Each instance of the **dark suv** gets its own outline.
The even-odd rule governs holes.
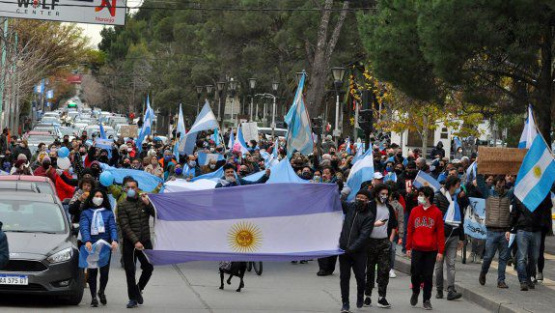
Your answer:
[[[3,224],[3,229],[7,236],[10,249],[10,260],[6,268],[0,271],[0,294],[6,293],[29,294],[39,294],[64,297],[71,305],[78,305],[83,297],[84,283],[84,273],[78,266],[79,255],[76,239],[62,207],[55,195],[41,194],[29,192],[0,192],[0,220]]]

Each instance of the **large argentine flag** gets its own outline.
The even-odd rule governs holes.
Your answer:
[[[193,153],[197,138],[197,133],[202,131],[211,130],[215,129],[219,127],[217,120],[209,105],[207,100],[197,118],[187,134],[184,138],[180,143],[179,150],[182,154],[186,154],[188,155]]]
[[[284,261],[310,259],[342,254],[337,245],[342,226],[343,215],[337,187],[332,184],[277,184],[271,185],[261,184],[209,190],[182,192],[167,194],[154,194],[150,197],[157,211],[157,219],[155,229],[157,239],[153,250],[148,250],[147,254],[154,265],[171,264],[199,260],[226,261]]]
[[[180,142],[184,141],[185,135],[186,137],[186,131],[182,109],[182,105],[180,104],[179,108],[178,125],[177,123],[176,134],[176,138],[178,133],[179,135],[179,141],[176,140],[175,144],[174,145],[174,149],[173,153],[176,160],[178,162],[180,161],[180,157],[179,150]]]
[[[288,159],[292,156],[295,151],[299,151],[302,155],[310,155],[313,151],[313,144],[311,127],[308,113],[304,104],[303,95],[303,91],[306,75],[304,72],[300,80],[292,106],[284,119],[288,127],[286,138],[287,142],[287,147]]]
[[[368,149],[361,159],[356,162],[351,169],[350,173],[347,180],[347,184],[351,191],[347,199],[349,201],[353,201],[363,182],[370,181],[373,179],[374,171],[374,165],[372,149]]]
[[[147,94],[146,105],[147,106],[143,121],[143,125],[139,132],[138,136],[138,140],[136,142],[136,146],[138,151],[141,152],[142,150],[142,142],[144,141],[145,137],[151,134],[152,132],[152,125],[154,118],[155,114],[153,110],[150,105],[149,97]]]
[[[530,105],[529,104],[528,111],[528,117],[525,123],[524,128],[519,141],[518,148],[523,149],[525,148],[528,149],[531,147],[532,143],[537,136],[537,129],[533,114],[532,106]]]
[[[419,171],[413,183],[413,184],[416,188],[420,188],[425,186],[430,187],[434,190],[434,192],[438,191],[441,187],[438,181],[428,174],[422,171]]]
[[[531,211],[533,212],[548,194],[555,179],[555,162],[551,153],[547,147],[541,135],[537,135],[523,161],[518,173],[514,193],[517,198]]]

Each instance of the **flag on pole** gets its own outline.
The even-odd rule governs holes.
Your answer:
[[[237,141],[239,145],[240,143],[242,155],[248,153],[248,147],[245,141],[242,131],[240,124],[237,130]]]
[[[179,150],[182,154],[186,154],[188,155],[193,153],[197,138],[198,132],[215,129],[219,127],[217,120],[209,105],[208,101],[206,101],[203,107],[189,131],[186,135],[183,141],[180,142]]]
[[[555,179],[555,161],[542,136],[537,134],[534,140],[522,163],[518,173],[514,191],[515,196],[531,211],[533,212],[545,198],[548,194]]]
[[[289,111],[285,117],[285,121],[288,127],[286,138],[287,140],[287,148],[288,158],[290,158],[296,150],[297,151],[304,155],[308,155],[312,153],[314,143],[312,139],[312,134],[309,116],[304,103],[303,96],[303,90],[306,77],[306,73],[304,71],[299,83],[293,103]]]
[[[231,130],[228,142],[227,148],[229,149],[233,149],[233,147],[235,143],[234,135],[233,130]]]
[[[149,97],[147,94],[146,104],[147,108],[143,119],[143,125],[140,130],[139,133],[138,138],[136,142],[136,146],[139,153],[142,151],[142,143],[146,137],[147,136],[151,134],[152,130],[152,125],[154,117],[154,112],[152,108],[150,106],[150,102]]]
[[[179,148],[181,141],[185,140],[184,139],[186,134],[186,130],[185,126],[183,113],[182,108],[182,104],[180,104],[179,108],[178,125],[177,123],[176,134],[176,138],[178,133],[180,138],[175,140],[174,146],[173,153],[176,160],[178,163],[180,160]]]
[[[423,186],[431,187],[434,191],[435,192],[439,190],[440,190],[441,186],[438,182],[438,181],[428,174],[422,171],[419,171],[415,179],[414,180],[413,185],[418,188],[425,187]]]
[[[104,127],[103,126],[102,118],[99,122],[99,126],[100,138],[103,139],[107,139]]]
[[[220,129],[216,128],[215,127],[213,135],[213,139],[215,143],[215,144],[217,147],[220,143],[219,130]]]
[[[368,149],[361,159],[356,162],[353,166],[347,179],[347,185],[351,190],[351,192],[346,200],[353,201],[357,193],[360,189],[362,183],[372,180],[374,175],[374,163],[372,149]]]
[[[534,140],[538,134],[536,125],[535,120],[533,114],[532,106],[529,104],[528,111],[528,116],[525,123],[524,128],[519,141],[518,148],[523,149],[525,148],[528,149],[530,148]]]

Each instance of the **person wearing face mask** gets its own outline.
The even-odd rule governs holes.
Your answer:
[[[156,156],[152,156],[150,159],[150,163],[149,165],[145,167],[144,171],[160,178],[163,178],[164,172],[162,166],[160,166],[158,159]]]
[[[18,145],[12,153],[14,155],[24,154],[27,158],[27,160],[31,160],[32,156],[32,154],[28,146],[27,140],[23,139]]]
[[[40,166],[36,169],[35,170],[33,174],[35,176],[40,176],[47,177],[51,179],[54,184],[56,180],[56,171],[52,165],[51,160],[49,157],[44,157]]]
[[[304,167],[302,170],[300,177],[305,180],[311,180],[313,178],[311,169],[308,167]]]
[[[126,274],[128,296],[129,300],[126,308],[134,308],[143,303],[143,298],[142,293],[151,277],[153,270],[153,266],[149,262],[143,251],[145,249],[152,249],[150,222],[150,217],[155,218],[155,210],[147,195],[138,193],[139,187],[138,182],[131,177],[126,183],[125,188],[127,190],[125,199],[118,205],[117,220],[122,233],[123,253],[123,262]],[[136,262],[137,258],[140,261],[142,272],[137,284],[135,276],[136,270]]]
[[[434,203],[442,213],[444,218],[445,248],[445,260],[447,276],[447,292],[448,290],[447,300],[453,300],[461,298],[462,294],[455,290],[455,278],[456,270],[455,266],[456,260],[457,250],[462,249],[464,238],[464,233],[463,224],[464,216],[462,208],[467,207],[458,196],[460,192],[461,180],[457,177],[451,176],[446,179],[445,185],[434,195]],[[444,260],[437,262],[435,266],[435,284],[437,289],[436,298],[443,299],[443,276]]]
[[[87,177],[80,180],[79,185],[77,190],[74,194],[69,203],[69,213],[71,214],[73,223],[79,223],[81,216],[82,211],[84,211],[85,207],[86,200],[87,200],[92,190],[96,189],[96,182],[91,178]]]
[[[359,309],[363,306],[365,282],[365,273],[367,256],[366,251],[370,235],[374,226],[375,217],[369,209],[369,203],[371,196],[368,191],[363,189],[357,192],[354,202],[348,202],[342,201],[342,206],[344,217],[342,229],[339,241],[339,247],[346,252],[339,256],[340,272],[340,281],[342,304],[342,308],[341,312],[350,312],[349,296],[351,268],[354,274],[357,284],[357,300],[356,304]]]
[[[380,184],[373,188],[374,197],[374,201],[369,203],[369,211],[376,217],[367,247],[366,284],[365,293],[366,297],[365,301],[365,305],[371,305],[371,294],[376,280],[378,287],[378,297],[377,306],[383,308],[390,308],[391,306],[386,298],[387,294],[387,287],[389,282],[390,262],[391,258],[390,254],[391,244],[395,237],[395,230],[398,226],[395,212],[392,206],[388,202],[390,191],[388,185]],[[377,277],[376,275],[376,266],[377,268]]]
[[[215,159],[211,159],[207,165],[201,167],[201,172],[203,175],[206,174],[214,172],[217,170],[217,162]]]
[[[82,240],[85,244],[85,249],[91,253],[94,244],[100,240],[103,240],[110,244],[112,251],[116,251],[118,244],[118,234],[115,219],[107,196],[104,191],[98,189],[90,193],[84,205],[85,209],[82,213],[80,219],[80,231]],[[91,307],[98,307],[98,297],[103,305],[107,304],[105,289],[107,285],[109,273],[110,263],[108,258],[107,264],[99,268],[88,268],[88,283],[92,298]],[[100,284],[97,291],[97,280],[98,272],[100,272]]]
[[[435,262],[443,260],[443,256],[445,245],[443,215],[441,211],[433,204],[434,198],[434,192],[432,188],[428,187],[421,187],[418,191],[418,205],[412,210],[408,221],[406,247],[407,255],[411,260],[411,272],[412,294],[410,301],[411,306],[416,306],[420,292],[420,287],[423,282],[423,308],[431,311],[432,307],[430,300],[433,283],[433,277]]]
[[[221,188],[239,186],[244,185],[257,184],[261,184],[266,182],[269,178],[271,173],[270,169],[266,169],[265,173],[259,180],[252,182],[243,179],[236,174],[234,165],[228,163],[224,165],[224,176],[218,183],[214,188]]]

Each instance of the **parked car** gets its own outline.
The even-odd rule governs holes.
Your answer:
[[[0,192],[12,191],[13,192],[28,192],[52,195],[57,197],[57,192],[54,184],[50,178],[41,176],[13,175],[7,175],[5,176],[0,176]]]
[[[44,295],[56,297],[63,297],[70,305],[78,305],[82,300],[84,289],[84,273],[78,266],[79,254],[76,237],[62,207],[55,196],[28,192],[20,192],[0,191],[0,214],[3,224],[3,229],[7,236],[10,247],[10,260],[6,268],[0,271],[0,294],[13,294]]]
[[[27,139],[29,148],[31,153],[34,154],[38,149],[38,145],[41,143],[49,144],[53,142],[58,137],[48,132],[30,131],[27,135],[26,139]]]
[[[258,130],[259,133],[264,134],[264,135],[266,139],[270,139],[272,134],[272,130],[271,128],[259,127]],[[275,128],[275,135],[282,139],[286,136],[287,130],[288,129],[279,128]]]

